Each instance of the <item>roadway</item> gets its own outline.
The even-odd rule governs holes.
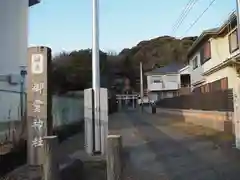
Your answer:
[[[144,180],[197,180],[238,180],[240,176],[240,153],[238,150],[231,148],[232,136],[230,135],[222,135],[220,136],[225,138],[216,138],[221,134],[215,131],[183,122],[175,119],[171,116],[163,114],[152,115],[145,112],[141,113],[136,110],[123,113],[117,113],[111,116],[109,124],[110,133],[116,134],[120,133],[123,137],[124,153],[126,164],[124,168],[124,173],[125,179]]]
[[[218,139],[219,133],[215,131],[186,123],[166,114],[159,114],[153,115],[146,112],[142,113],[133,109],[125,112],[121,112],[110,115],[109,120],[109,134],[121,134],[123,138],[124,154],[125,165],[124,168],[124,180],[130,179],[133,180],[238,180],[240,176],[240,154],[239,150],[231,148],[232,136],[223,134],[225,135]],[[79,159],[85,163],[90,161],[84,152],[84,137],[83,132],[61,143],[59,148],[60,164],[61,170],[69,162],[75,159]],[[93,175],[89,179],[94,180],[94,178],[99,179],[104,179],[105,170],[99,169],[89,168],[88,175]],[[27,173],[26,166],[22,166],[11,173],[9,173],[20,180],[25,180]],[[62,179],[72,179],[68,177]],[[76,176],[75,178],[81,178]]]

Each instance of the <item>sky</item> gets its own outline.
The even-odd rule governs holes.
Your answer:
[[[172,33],[174,25],[179,16],[189,0],[99,0],[100,18],[99,24],[100,28],[100,50],[119,52],[124,48],[130,48],[136,45],[143,40],[148,40],[159,36],[168,35],[175,36],[179,38],[186,36],[191,36],[200,35],[203,30],[219,26],[226,20],[229,15],[236,7],[235,0],[216,0],[197,23],[193,27],[191,25],[197,18],[209,5],[212,0],[198,0],[184,21],[174,34]],[[64,51],[68,51],[91,48],[92,44],[92,0],[41,0],[41,3],[29,9],[29,46],[36,45],[44,45],[52,48],[54,54]],[[192,27],[188,32],[189,27]]]

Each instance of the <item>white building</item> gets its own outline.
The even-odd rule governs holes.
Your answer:
[[[188,54],[191,76],[191,87],[193,91],[206,92],[210,92],[222,89],[230,89],[234,88],[239,80],[238,73],[239,50],[239,46],[237,36],[237,18],[234,12],[225,23],[221,27],[208,30],[204,31],[195,42],[189,51]]]
[[[40,0],[0,0],[0,50],[0,113],[0,121],[13,120],[19,120],[20,93],[20,76],[21,66],[26,66],[27,64],[28,33],[28,17],[29,7],[34,5],[40,2]]]
[[[182,89],[186,89],[189,85],[190,83],[189,66],[186,66],[173,63],[173,64],[168,65],[160,68],[155,69],[152,71],[145,73],[147,77],[147,84],[148,96],[151,101],[154,101],[165,98],[169,98],[180,95],[180,94],[184,94],[184,90]],[[188,92],[187,90],[186,93]]]

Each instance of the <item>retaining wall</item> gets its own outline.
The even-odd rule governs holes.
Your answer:
[[[169,109],[157,108],[157,113],[164,113],[172,116],[177,119],[183,120],[186,122],[192,123],[198,125],[199,125],[210,128],[220,131],[226,131],[224,132],[234,133],[233,112],[226,112],[212,111],[192,110],[173,109]]]

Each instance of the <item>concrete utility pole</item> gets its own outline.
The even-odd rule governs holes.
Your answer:
[[[240,90],[239,79],[235,85],[235,88],[233,89],[234,91],[234,117],[235,129],[235,133],[236,137],[235,140],[236,148],[239,149],[240,149],[240,140],[239,133],[240,135],[239,128],[240,124],[239,119],[240,116],[239,101],[240,98],[239,93]],[[236,0],[237,20],[237,26],[238,40],[238,44],[240,41],[240,8],[239,10],[240,6],[240,0]]]
[[[237,25],[238,31],[237,29],[238,37],[238,42],[240,42],[240,8],[239,10],[240,6],[240,0],[236,0],[236,4],[237,14]]]
[[[98,0],[93,0],[92,3],[92,50],[92,86],[94,93],[94,124],[95,146],[95,151],[101,151],[101,143],[100,122],[100,100],[99,102],[100,94],[100,71],[99,52],[99,4]]]
[[[86,152],[90,155],[103,155],[106,153],[106,149],[108,130],[108,92],[106,88],[100,88],[100,76],[99,43],[99,0],[92,0],[92,88],[86,89],[84,91],[84,109],[85,131],[85,148]]]
[[[143,88],[143,65],[141,61],[140,62],[140,89],[141,103],[143,102],[143,95],[144,97]]]

